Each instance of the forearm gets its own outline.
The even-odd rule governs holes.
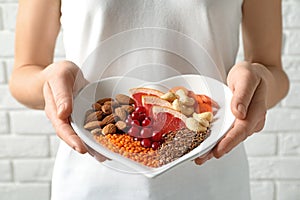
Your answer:
[[[59,86],[65,88],[66,84],[76,88],[75,82],[76,83],[80,84],[86,80],[82,78],[76,82],[76,78],[83,76],[80,70],[77,65],[70,61],[65,60],[61,61],[55,62],[45,67],[36,65],[25,65],[16,67],[12,74],[10,82],[10,89],[12,94],[18,101],[27,106],[31,108],[40,109],[44,109],[45,104],[45,100],[43,94],[43,89],[45,82],[51,83],[51,85]],[[73,91],[69,90],[63,92],[73,93]],[[56,95],[62,95],[61,93]]]
[[[12,94],[18,101],[27,106],[33,108],[40,109],[44,108],[43,85],[46,79],[44,71],[47,71],[47,66],[53,62],[53,57],[56,39],[60,29],[60,0],[54,0],[48,1],[42,0],[20,0],[18,4],[18,11],[16,23],[15,46],[15,66],[10,81],[10,89]]]
[[[9,84],[10,90],[12,94],[15,98],[17,100],[21,103],[28,107],[36,109],[44,109],[43,85],[45,81],[45,73],[43,73],[44,69],[45,68],[40,66],[34,65],[26,65],[26,66],[15,68],[12,74],[11,79]]]

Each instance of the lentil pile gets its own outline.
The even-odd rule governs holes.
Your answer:
[[[155,168],[160,166],[159,163],[157,151],[152,149],[153,148],[146,148],[141,145],[140,141],[135,141],[130,135],[124,134],[116,134],[100,135],[94,134],[94,138],[102,145],[108,149],[116,153],[118,153],[125,157],[126,157],[140,163],[146,166]]]

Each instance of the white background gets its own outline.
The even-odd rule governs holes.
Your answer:
[[[0,0],[0,200],[46,200],[50,199],[50,183],[55,154],[57,149],[58,141],[50,124],[42,111],[35,111],[27,109],[15,101],[10,95],[7,84],[13,66],[15,22],[18,4],[16,0]],[[252,191],[253,200],[300,200],[300,194],[300,72],[300,0],[283,0],[283,21],[284,25],[283,56],[283,63],[291,81],[291,86],[289,94],[282,102],[268,113],[266,128],[260,133],[255,135],[246,141],[246,147],[249,159]],[[61,39],[59,36],[56,52],[56,59],[63,59],[64,55]]]

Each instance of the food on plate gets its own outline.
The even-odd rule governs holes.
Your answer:
[[[97,142],[112,151],[142,164],[146,166],[156,168],[171,162],[183,156],[197,147],[209,136],[211,123],[213,122],[213,110],[218,109],[218,104],[209,97],[202,94],[196,94],[184,87],[178,86],[171,89],[165,92],[149,88],[133,88],[129,90],[130,96],[123,94],[118,94],[114,97],[107,97],[97,100],[86,113],[84,128],[92,133]]]

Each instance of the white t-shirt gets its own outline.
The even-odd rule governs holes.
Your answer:
[[[66,58],[80,66],[86,78],[90,81],[94,81],[106,77],[117,75],[132,76],[151,81],[156,81],[175,75],[188,73],[206,75],[225,82],[227,73],[234,64],[239,44],[239,27],[242,15],[241,10],[243,0],[99,0],[62,0],[61,8],[62,14],[61,19]],[[88,154],[82,155],[74,151],[62,142],[59,148],[53,174],[52,195],[52,200],[92,200],[107,199],[112,200],[137,199],[141,200],[192,199],[219,200],[219,199],[242,200],[250,199],[249,188],[248,165],[243,143],[220,159],[213,159],[201,166],[197,166],[190,160],[155,178],[147,178],[142,175],[121,172],[110,168],[98,162]]]

